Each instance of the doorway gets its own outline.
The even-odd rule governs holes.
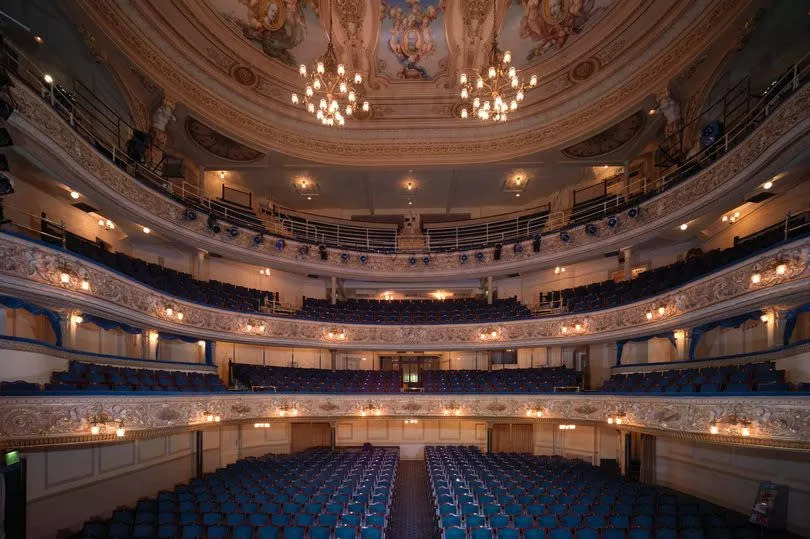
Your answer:
[[[512,424],[504,423],[497,423],[492,425],[492,444],[491,451],[497,453],[533,453],[533,424],[523,423]]]

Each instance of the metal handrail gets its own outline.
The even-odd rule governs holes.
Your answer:
[[[727,128],[721,139],[687,157],[683,163],[673,167],[651,185],[646,178],[631,179],[614,193],[592,204],[550,212],[545,216],[537,218],[535,225],[508,227],[517,222],[514,218],[504,219],[503,223],[487,223],[483,234],[469,234],[476,224],[455,229],[455,240],[448,245],[435,231],[422,235],[404,236],[396,233],[392,239],[377,229],[350,224],[341,225],[305,220],[303,230],[290,219],[285,220],[261,207],[259,215],[236,211],[204,195],[200,187],[187,182],[169,179],[148,160],[134,161],[122,147],[120,139],[114,142],[106,141],[97,133],[92,121],[93,113],[79,104],[63,87],[44,82],[44,73],[18,50],[1,40],[2,65],[41,96],[81,135],[114,162],[151,187],[176,197],[192,207],[198,208],[230,223],[262,233],[270,233],[308,243],[317,243],[332,247],[372,252],[411,253],[462,250],[492,246],[496,243],[516,243],[537,235],[545,236],[601,219],[639,204],[673,187],[728,152],[749,134],[790,94],[807,82],[810,65],[810,54],[805,55],[766,89],[756,104],[748,109],[745,115]],[[147,153],[161,150],[150,144]],[[120,125],[117,129],[116,139],[120,138]]]

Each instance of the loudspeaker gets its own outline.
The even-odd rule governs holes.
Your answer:
[[[632,219],[635,219],[639,217],[641,212],[640,208],[636,207],[632,207],[634,208],[630,208],[627,212],[627,216]]]
[[[592,223],[589,223],[585,225],[585,233],[591,236],[596,235],[597,231],[597,229],[596,225]]]
[[[255,235],[253,239],[253,243],[257,245],[259,245],[263,243],[263,234],[259,233],[260,234]]]
[[[618,224],[618,218],[615,216],[609,216],[607,220],[607,226],[611,228],[615,228]]]
[[[566,231],[561,231],[560,234],[560,240],[564,243],[568,243],[570,240],[570,234]]]
[[[145,132],[136,130],[126,145],[126,153],[134,162],[139,163],[144,161],[149,144],[149,135]]]
[[[228,229],[228,233],[231,238],[233,238],[237,237],[239,233],[239,229],[237,227],[233,226]]]
[[[209,215],[207,219],[207,225],[210,230],[216,234],[218,234],[221,232],[221,228],[216,219],[213,215]]]
[[[321,243],[318,247],[319,254],[321,259],[323,260],[327,260],[328,258],[328,251],[325,245]]]
[[[308,245],[300,245],[298,249],[299,255],[304,256],[308,256],[309,252],[309,248],[310,249]]]
[[[9,195],[14,193],[13,180],[5,174],[0,173],[0,196],[4,196]]]
[[[540,252],[541,248],[541,236],[539,235],[535,235],[533,239],[532,244],[533,252],[538,253]]]
[[[170,156],[165,156],[164,165],[163,167],[164,175],[169,178],[184,178],[183,169],[183,159]]]
[[[500,260],[503,247],[501,243],[497,243],[495,246],[493,258],[495,259],[493,260]]]

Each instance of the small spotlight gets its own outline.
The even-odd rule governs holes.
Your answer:
[[[662,316],[665,314],[665,307],[662,306],[658,308],[658,314]]]
[[[653,313],[651,312],[647,312],[646,315],[645,314],[647,320],[651,320],[653,317]]]
[[[88,280],[82,280],[80,285],[81,289],[86,291],[90,289],[90,284]]]
[[[761,281],[761,274],[759,273],[753,273],[751,276],[751,282],[754,284],[759,284]]]
[[[679,227],[681,231],[686,231],[688,227],[688,224],[686,223],[684,223],[679,226],[681,227]]]
[[[70,280],[70,275],[64,272],[60,274],[60,282],[63,284],[68,284]]]
[[[116,429],[115,433],[117,438],[123,438],[125,435],[125,430],[123,426],[123,424],[119,424],[119,425]]]
[[[750,436],[750,431],[749,427],[745,426],[744,425],[741,429],[741,434],[743,437],[747,437]]]
[[[54,80],[52,76],[49,74],[45,74],[43,78],[46,83],[48,84],[52,84]]]
[[[768,190],[772,188],[773,186],[773,182],[771,181],[767,181],[762,185],[763,189]]]
[[[37,34],[33,36],[34,41],[38,44],[40,45],[44,44],[44,39],[41,35]]]
[[[70,197],[75,200],[80,198],[80,193],[79,193],[76,191],[70,191]]]
[[[183,320],[184,316],[185,315],[181,312],[177,312],[176,317],[177,315],[178,320]]]
[[[649,108],[648,114],[651,116],[656,114],[658,109],[652,108],[650,110]]]
[[[151,229],[148,227],[143,227],[143,233],[148,235],[149,234],[151,233]]]
[[[784,275],[786,272],[787,268],[785,264],[779,264],[776,268],[776,273],[779,275]]]
[[[92,424],[90,428],[90,434],[96,436],[94,435],[98,435],[100,432],[100,426],[97,424]]]

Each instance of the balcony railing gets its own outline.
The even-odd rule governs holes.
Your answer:
[[[570,209],[551,211],[542,207],[519,213],[534,213],[536,217],[525,219],[516,214],[504,215],[503,219],[469,222],[450,227],[428,226],[425,234],[404,235],[395,229],[350,221],[312,216],[302,217],[300,213],[272,208],[261,208],[260,215],[240,211],[206,196],[201,187],[177,178],[168,178],[163,167],[162,150],[149,142],[140,154],[126,150],[129,143],[138,131],[76,80],[71,91],[53,81],[47,82],[43,70],[5,39],[0,41],[0,65],[41,96],[78,133],[115,164],[146,184],[187,205],[238,226],[264,233],[269,233],[315,245],[368,252],[398,253],[459,251],[510,244],[553,234],[620,213],[672,188],[711,164],[740,143],[766,119],[783,102],[810,79],[810,53],[795,63],[757,97],[747,96],[745,104],[740,104],[740,85],[734,86],[733,115],[725,117],[731,122],[717,140],[689,155],[683,155],[683,133],[678,134],[677,145],[680,151],[669,171],[652,183],[646,178],[630,178],[624,185],[616,184],[608,194]]]

